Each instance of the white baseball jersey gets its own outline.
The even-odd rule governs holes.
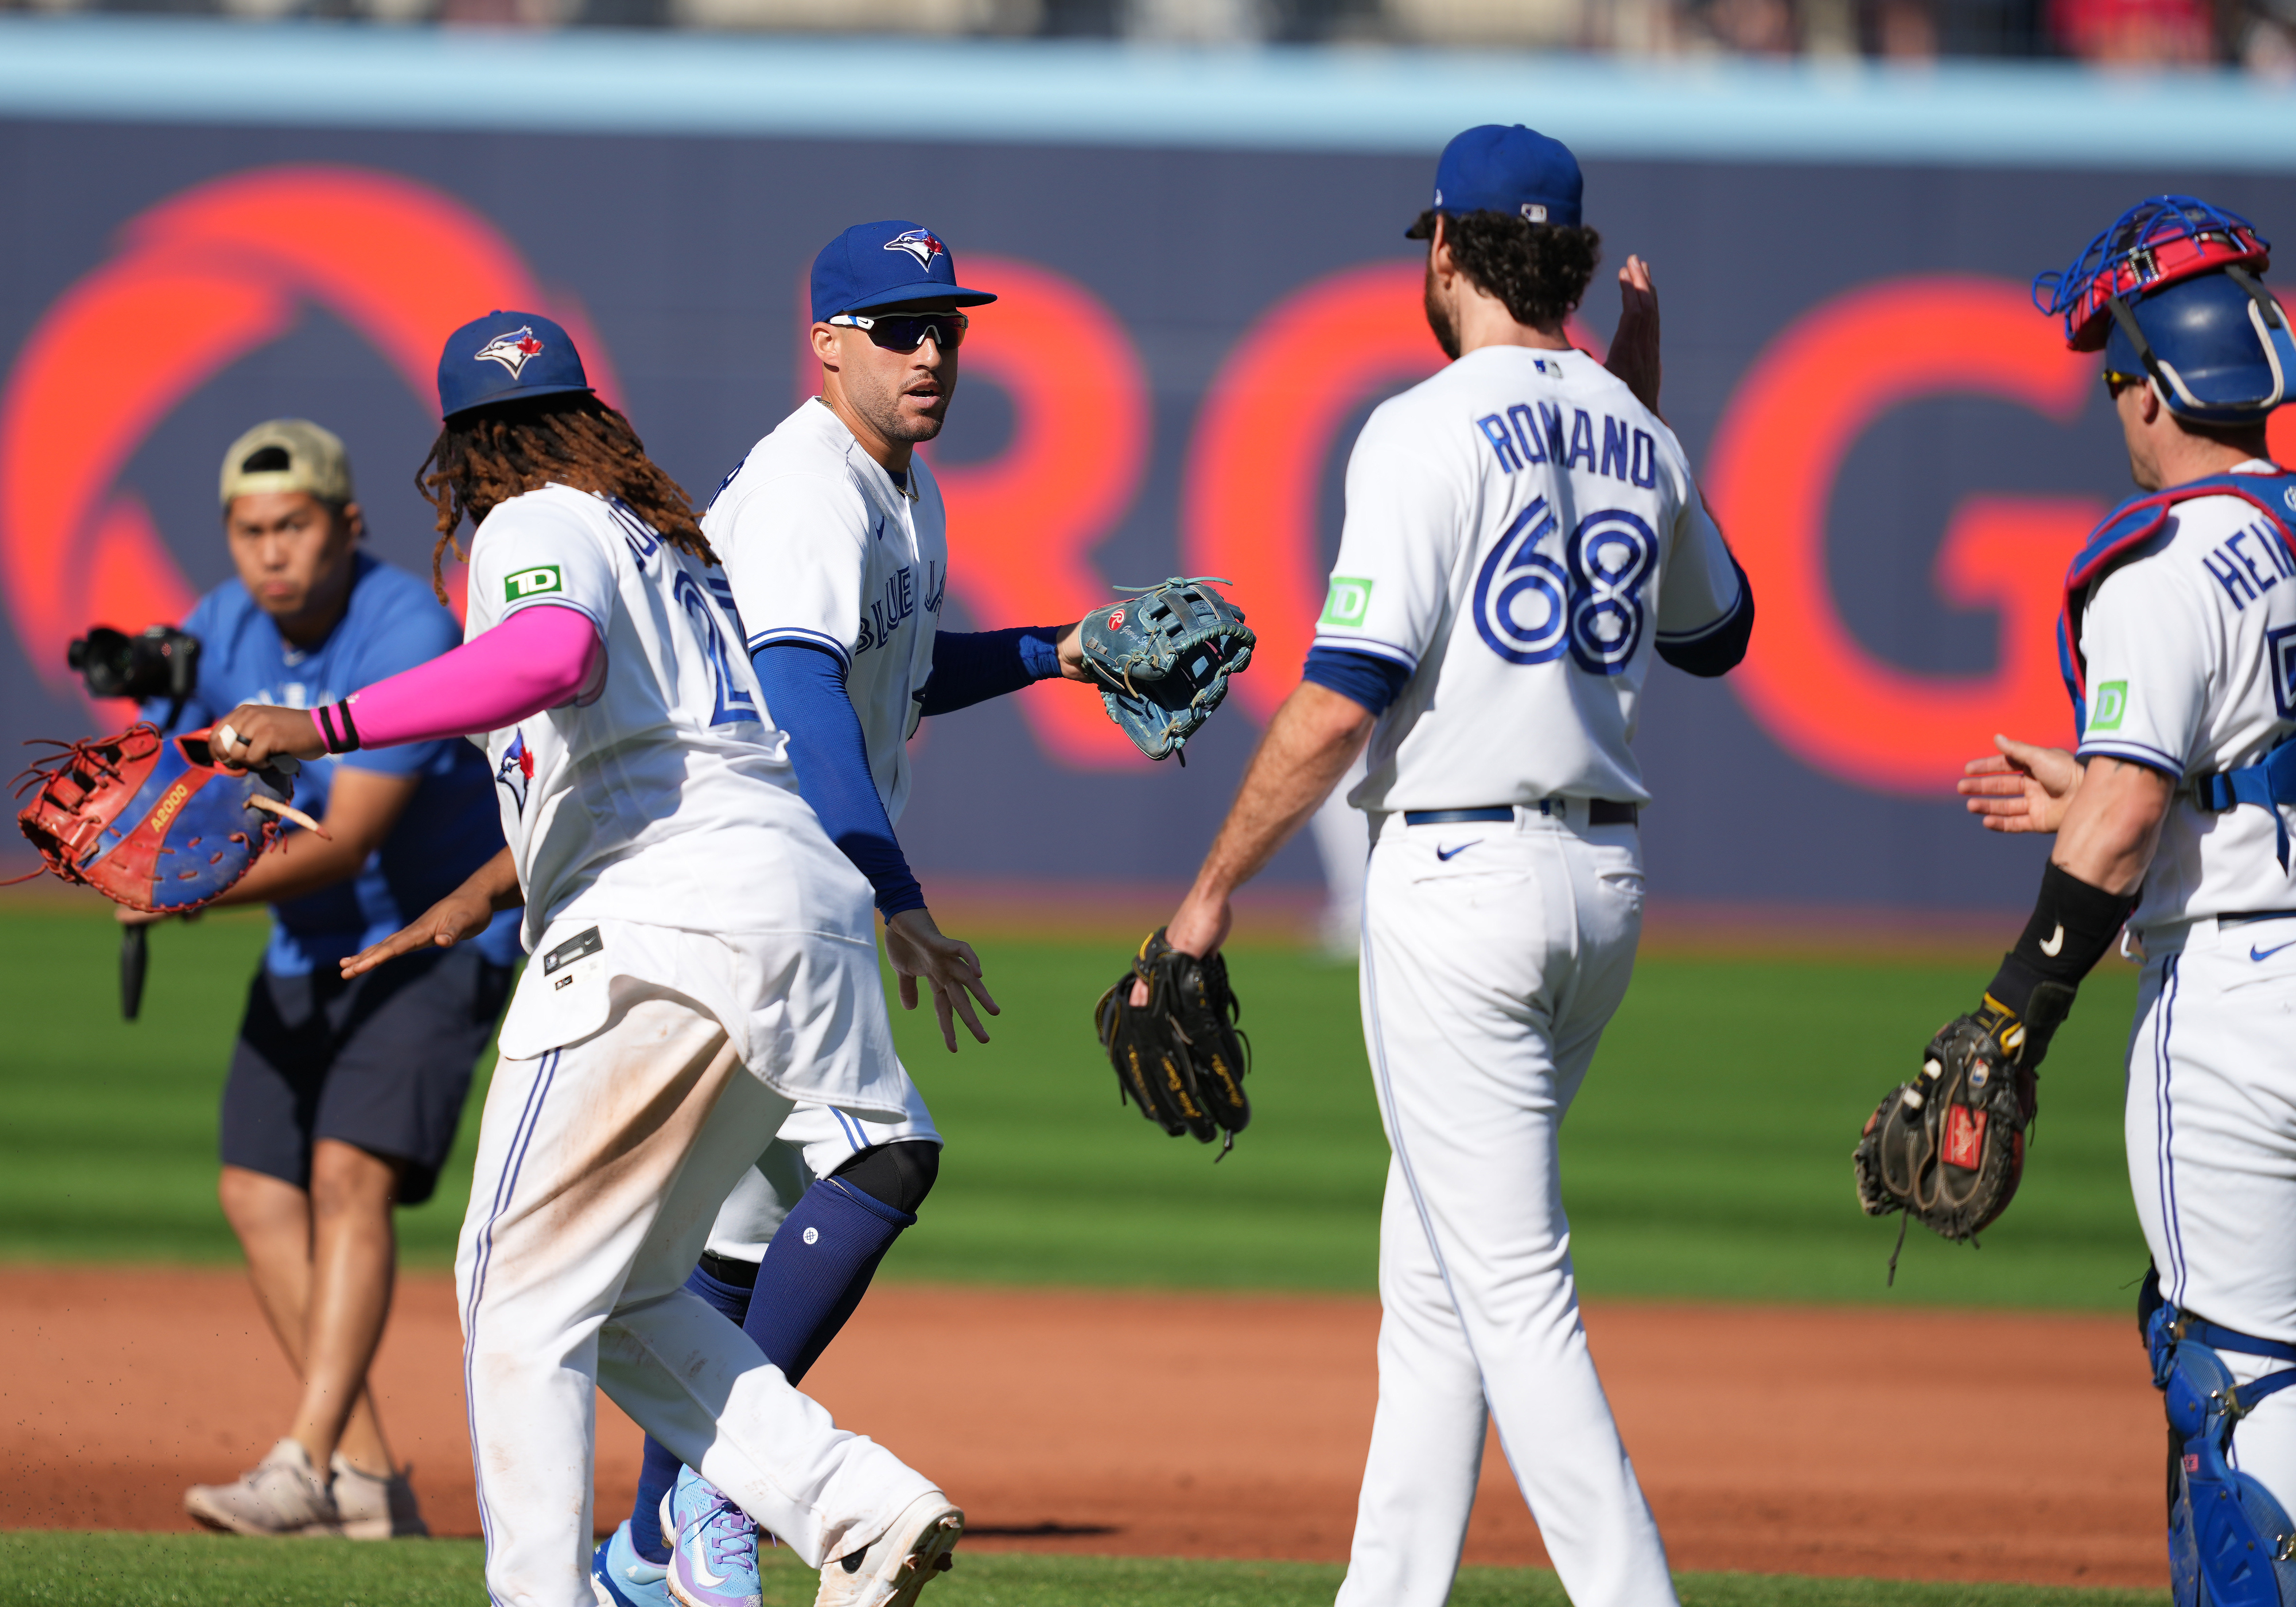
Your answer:
[[[527,898],[523,937],[530,951],[552,922],[604,917],[718,935],[817,930],[824,915],[857,903],[859,915],[831,923],[867,931],[867,884],[830,841],[798,793],[783,734],[770,725],[724,575],[668,544],[622,504],[556,484],[500,504],[480,526],[472,555],[466,639],[474,638],[526,606],[572,606],[593,620],[605,646],[608,673],[591,700],[544,712],[487,738],[500,789],[504,824]]]
[[[948,569],[945,512],[939,488],[922,459],[913,457],[904,488],[863,449],[846,425],[818,398],[808,399],[758,444],[723,484],[702,521],[704,531],[726,564],[751,651],[772,642],[801,641],[832,652],[845,668],[847,691],[860,719],[872,773],[890,819],[898,823],[911,784],[906,743],[922,717],[917,698],[928,676]]]
[[[1316,644],[1390,659],[1413,673],[1372,737],[1366,778],[1349,800],[1370,811],[1526,804],[1555,795],[1634,801],[1648,799],[1630,745],[1652,650],[1659,640],[1693,642],[1727,619],[1740,599],[1738,574],[1718,529],[1704,511],[1680,443],[1619,381],[1587,355],[1508,347],[1480,348],[1374,412],[1349,462],[1343,537]]]
[[[2183,779],[2248,766],[2296,732],[2296,558],[2252,505],[2236,497],[2217,496],[2177,504],[2165,531],[2141,553],[2112,569],[2096,586],[2082,620],[2081,643],[2087,660],[2088,721],[2078,753],[2133,761]],[[2179,789],[2130,924],[2147,935],[2202,917],[2296,907],[2296,880],[2278,864],[2275,822],[2267,809],[2245,805],[2220,814],[2202,811],[2189,791]],[[2273,465],[2252,460],[2237,471],[2269,472]]]

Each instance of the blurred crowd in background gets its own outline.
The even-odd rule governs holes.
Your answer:
[[[526,27],[597,26],[761,31],[1103,38],[1208,44],[1262,42],[1584,51],[1643,58],[1859,58],[1913,63],[1955,58],[2073,60],[2111,67],[2240,67],[2267,77],[2296,79],[2296,0],[0,0],[0,10],[219,13],[251,18],[297,16]]]

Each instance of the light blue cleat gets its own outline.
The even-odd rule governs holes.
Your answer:
[[[599,1607],[675,1607],[667,1580],[668,1568],[642,1559],[632,1546],[630,1524],[626,1520],[610,1538],[598,1546],[592,1560],[592,1585]]]
[[[670,1594],[685,1607],[762,1607],[762,1589],[758,1563],[760,1528],[741,1507],[690,1469],[682,1469],[667,1503],[675,1527],[668,1582]],[[672,1532],[673,1524],[665,1524],[665,1533]]]

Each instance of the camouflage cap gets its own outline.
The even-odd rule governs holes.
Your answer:
[[[316,423],[299,419],[278,419],[258,424],[238,438],[226,452],[220,476],[220,501],[226,512],[234,498],[243,495],[304,491],[323,501],[339,504],[351,501],[354,494],[347,451],[340,438]]]

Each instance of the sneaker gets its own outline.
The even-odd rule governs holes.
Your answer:
[[[963,1533],[964,1515],[937,1489],[915,1498],[897,1516],[882,1536],[869,1546],[823,1566],[816,1607],[911,1607],[927,1582],[953,1565],[952,1554]]]
[[[599,1607],[674,1607],[667,1582],[667,1567],[647,1562],[634,1550],[629,1521],[625,1520],[611,1537],[597,1547],[592,1563],[592,1586]]]
[[[762,1588],[758,1564],[759,1529],[755,1521],[729,1497],[689,1469],[682,1469],[667,1503],[675,1525],[665,1525],[665,1534],[673,1534],[668,1585],[671,1595],[685,1607],[762,1607]]]
[[[232,1485],[194,1486],[185,1495],[188,1515],[209,1528],[249,1536],[340,1536],[343,1531],[329,1486],[319,1479],[301,1445],[291,1438],[282,1439],[253,1470]]]
[[[405,1469],[384,1479],[351,1467],[338,1452],[332,1461],[330,1488],[344,1537],[357,1540],[377,1540],[398,1537],[427,1537],[430,1534]]]

